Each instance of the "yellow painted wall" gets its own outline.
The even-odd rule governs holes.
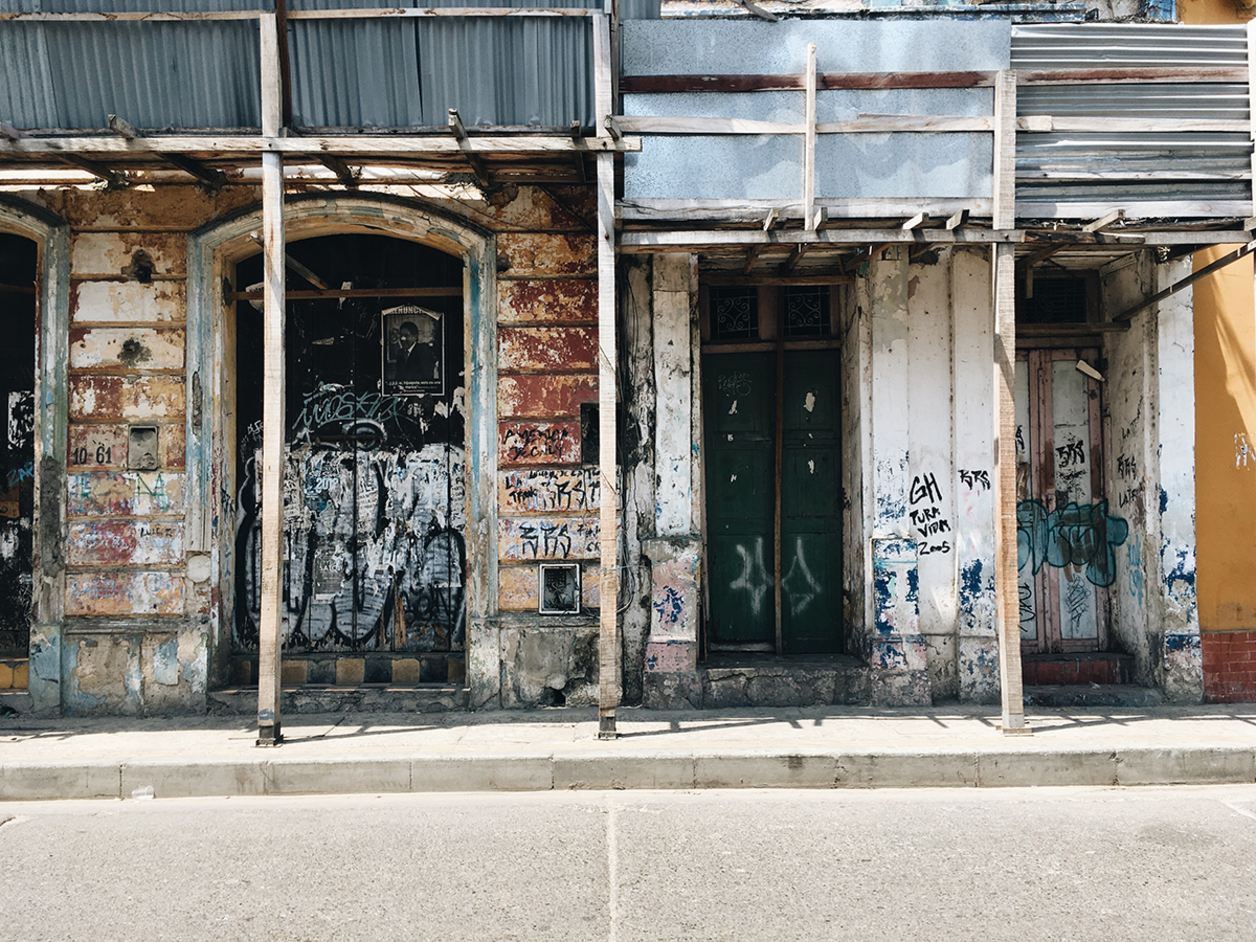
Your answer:
[[[1197,588],[1201,629],[1205,631],[1256,629],[1256,314],[1253,296],[1253,265],[1250,257],[1197,282],[1194,287],[1196,419],[1196,476]],[[1252,12],[1240,13],[1235,0],[1179,0],[1178,11],[1181,22],[1197,24],[1237,24],[1251,19]],[[1194,263],[1197,270],[1235,248],[1223,246],[1196,253]]]

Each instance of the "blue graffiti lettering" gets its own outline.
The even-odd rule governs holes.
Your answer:
[[[9,470],[7,474],[7,486],[12,487],[23,481],[29,480],[33,480],[34,476],[33,469],[33,462],[29,462],[24,466]]]
[[[1033,573],[1037,573],[1045,563],[1058,568],[1069,566],[1085,567],[1087,580],[1097,586],[1109,586],[1115,581],[1116,569],[1115,547],[1123,545],[1129,533],[1128,523],[1122,518],[1109,515],[1107,500],[1084,506],[1074,502],[1050,512],[1037,499],[1018,503],[1018,569],[1030,566]]]

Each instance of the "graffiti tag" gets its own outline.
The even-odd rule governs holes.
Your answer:
[[[1129,533],[1128,523],[1122,518],[1109,515],[1107,500],[1083,506],[1074,502],[1050,512],[1037,499],[1019,502],[1017,510],[1018,532],[1018,569],[1029,568],[1035,575],[1045,563],[1060,569],[1066,566],[1085,567],[1086,579],[1096,586],[1109,586],[1114,582],[1116,571],[1115,547],[1124,543]]]

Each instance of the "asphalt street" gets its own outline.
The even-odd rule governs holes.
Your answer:
[[[1193,942],[1256,939],[1256,785],[1119,788],[671,791],[432,794],[0,803],[0,940],[372,940],[777,940],[1144,940]]]

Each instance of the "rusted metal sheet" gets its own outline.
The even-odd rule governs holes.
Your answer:
[[[534,516],[530,517],[504,517],[499,520],[499,558],[503,561],[521,562],[539,560],[596,559],[599,555],[599,519],[595,516]]]
[[[579,413],[580,404],[597,402],[598,394],[597,375],[577,375],[533,374],[529,375],[499,375],[497,391],[498,415],[506,417],[537,416],[573,416]]]
[[[501,327],[498,332],[499,346],[499,369],[503,371],[586,370],[595,368],[597,363],[597,327]]]
[[[184,377],[175,375],[162,375],[133,377],[79,374],[70,377],[69,417],[71,421],[107,419],[141,419],[150,420],[183,418],[186,411],[186,391]]]
[[[181,328],[70,328],[70,365],[72,369],[88,369],[92,368],[134,370],[182,369],[184,365],[185,331]]]
[[[498,265],[506,264],[501,274],[508,276],[550,275],[593,275],[596,271],[596,243],[591,235],[518,233],[502,233],[497,236]]]
[[[181,575],[170,572],[126,572],[122,573],[68,573],[66,579],[66,615],[71,616],[182,615],[184,608],[184,580]]]
[[[502,566],[498,572],[498,609],[505,611],[538,611],[539,575],[537,567],[533,566]],[[582,608],[595,610],[600,604],[599,581],[596,577],[597,566],[585,564],[582,568],[581,588],[582,592]]]
[[[67,533],[67,561],[70,566],[89,566],[176,565],[184,560],[184,526],[181,521],[147,520],[102,520],[98,521],[70,521]]]
[[[114,468],[123,469],[127,467],[128,442],[126,426],[118,425],[76,425],[69,428],[69,440],[68,465],[73,468]]]
[[[151,266],[150,273],[154,275],[184,275],[186,267],[186,236],[180,233],[155,233],[130,230],[122,232],[75,232],[71,238],[71,259],[72,277],[83,275],[120,275],[134,273],[137,253],[142,253],[141,264],[145,258]]]
[[[110,516],[147,516],[178,515],[184,512],[184,473],[171,471],[131,472],[96,471],[69,474],[67,512],[70,517]]]
[[[186,315],[186,285],[180,281],[166,281],[147,283],[129,282],[81,281],[71,284],[71,319],[76,324],[94,322],[182,322]]]
[[[597,324],[597,281],[590,279],[554,279],[506,281],[499,286],[499,322],[504,323],[528,323],[533,322],[583,324]]]
[[[531,468],[499,472],[498,505],[502,513],[532,513],[593,511],[600,507],[600,485],[598,473],[590,468],[577,470]]]
[[[580,422],[499,422],[499,463],[504,466],[515,465],[570,464],[580,461]]]

